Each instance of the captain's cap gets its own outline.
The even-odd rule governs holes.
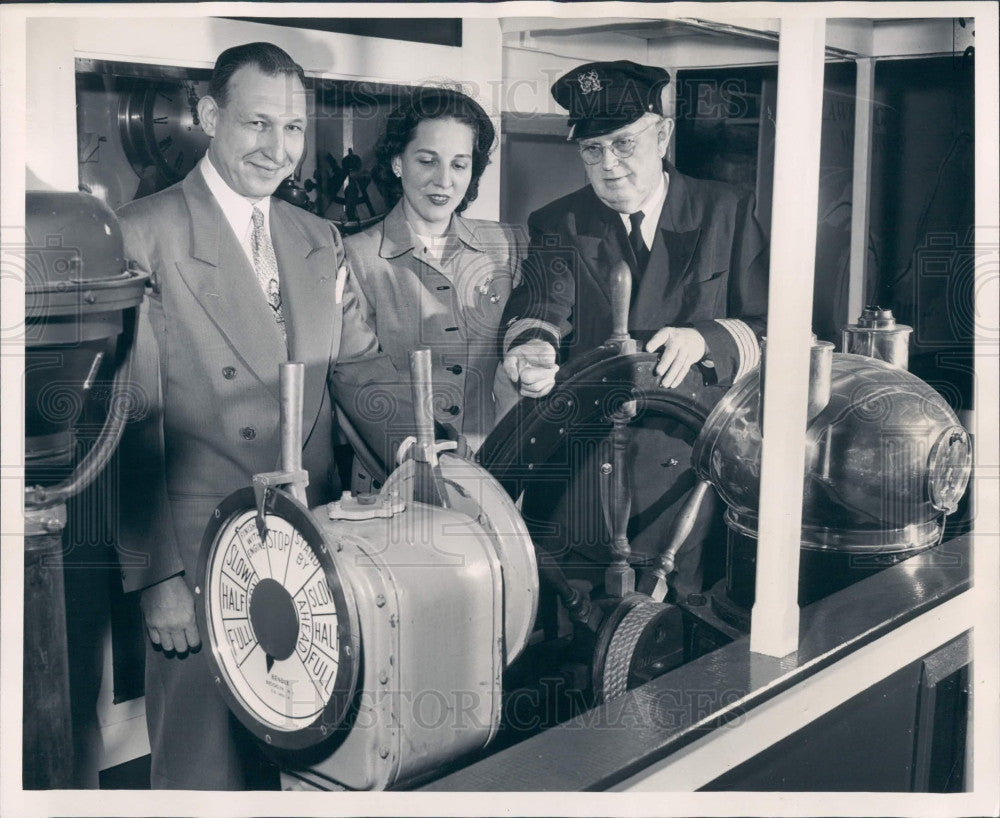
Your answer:
[[[642,65],[626,60],[588,63],[568,72],[553,84],[551,92],[557,103],[569,111],[570,140],[604,135],[634,122],[648,112],[663,115],[662,90],[671,81],[668,72],[662,68]]]

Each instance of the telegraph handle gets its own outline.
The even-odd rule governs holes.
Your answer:
[[[302,441],[304,389],[304,364],[296,361],[279,364],[279,428],[280,458],[278,471],[255,474],[252,479],[257,508],[256,525],[261,541],[266,540],[268,531],[266,521],[269,493],[281,487],[304,506],[308,505],[305,488],[308,484],[308,474],[303,470],[301,457]]]
[[[434,447],[435,440],[433,410],[433,392],[431,376],[431,353],[429,349],[419,349],[410,352],[411,383],[416,425],[416,446],[415,457],[418,461],[436,465],[437,459]]]
[[[414,449],[414,458],[416,465],[414,476],[414,499],[429,504],[447,507],[448,503],[443,488],[435,447],[435,430],[433,412],[433,388],[431,376],[431,351],[427,349],[418,349],[410,352],[410,364],[411,384],[416,425],[416,443]]]
[[[300,362],[287,362],[279,365],[280,433],[280,469],[284,472],[293,474],[302,471],[302,443],[304,388],[304,364]],[[305,485],[298,480],[289,484],[288,488],[293,497],[306,505]]]

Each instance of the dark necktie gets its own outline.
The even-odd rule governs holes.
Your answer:
[[[641,230],[641,226],[644,216],[642,210],[629,215],[629,219],[631,227],[629,235],[629,241],[635,257],[636,265],[634,272],[636,280],[641,279],[646,267],[649,258],[650,252],[645,243]]]

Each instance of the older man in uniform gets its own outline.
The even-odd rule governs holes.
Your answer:
[[[331,450],[336,429],[331,403],[336,400],[377,452],[389,452],[389,421],[365,417],[363,391],[371,382],[394,383],[399,377],[361,315],[347,276],[341,239],[333,225],[271,196],[293,171],[304,151],[307,101],[302,69],[283,50],[269,43],[253,43],[228,49],[218,57],[208,94],[198,102],[199,121],[212,139],[206,156],[181,183],[125,206],[120,212],[127,256],[152,274],[152,286],[140,317],[135,376],[140,409],[124,440],[120,543],[125,591],[139,591],[147,631],[146,712],[151,747],[153,788],[236,789],[277,785],[277,775],[267,776],[251,736],[231,716],[208,671],[194,609],[197,560],[203,532],[216,504],[231,492],[248,485],[255,473],[275,470],[279,455],[278,366],[288,359],[305,363],[302,466],[309,474],[308,495],[311,505],[331,499],[339,486]],[[400,393],[397,420],[412,426],[412,408]]]
[[[759,340],[766,322],[768,261],[766,242],[755,216],[753,197],[724,184],[686,177],[664,160],[674,124],[664,115],[663,92],[670,78],[663,68],[618,61],[586,64],[563,75],[551,88],[555,100],[569,111],[569,138],[576,142],[589,184],[530,215],[531,245],[521,284],[513,291],[502,321],[504,368],[523,396],[541,398],[552,389],[559,366],[594,349],[612,334],[609,273],[619,261],[626,260],[632,276],[632,300],[628,321],[631,334],[660,356],[655,371],[663,388],[676,388],[696,365],[704,383],[726,387],[759,363]],[[638,431],[632,452],[645,452],[641,463],[635,464],[633,516],[633,532],[654,554],[664,535],[678,498],[663,492],[678,481],[677,457],[658,457],[648,429]],[[681,565],[681,589],[699,591],[703,575],[697,559],[689,556],[687,567]],[[525,506],[529,518],[542,510]],[[538,535],[546,547],[562,548]]]

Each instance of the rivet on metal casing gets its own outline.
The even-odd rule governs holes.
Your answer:
[[[195,594],[200,596],[201,592],[200,586],[196,586],[195,590]]]
[[[328,734],[328,729],[325,724],[324,725],[320,725],[320,730],[321,734],[325,736],[326,735]]]
[[[217,519],[221,518],[221,513],[219,509],[215,509],[214,513],[214,517]]]
[[[384,670],[379,671],[378,679],[380,684],[384,685],[388,683],[389,678],[388,673]]]
[[[214,679],[215,684],[220,684],[221,682],[221,680],[219,676],[215,676]]]
[[[535,437],[531,437],[529,441],[530,444],[534,444],[537,442]]]
[[[389,749],[383,746],[379,748],[379,754],[380,758],[385,759],[389,756]]]
[[[386,604],[386,600],[384,595],[380,594],[376,598],[376,603],[377,607],[382,607]]]
[[[272,743],[272,739],[270,735],[271,734],[265,734],[264,738],[267,744],[271,744]]]
[[[612,464],[608,463],[603,463],[600,467],[600,472],[605,475],[610,474],[613,470]]]

